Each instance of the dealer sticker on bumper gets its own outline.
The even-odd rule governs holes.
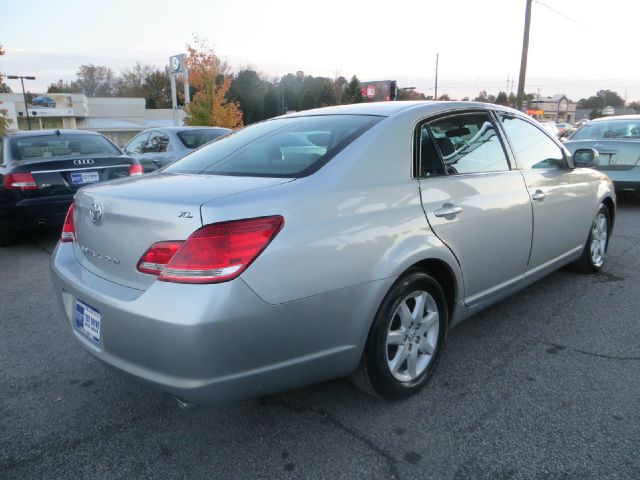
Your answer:
[[[75,325],[78,330],[93,341],[99,344],[101,341],[101,316],[99,311],[79,300],[76,301],[75,316]]]

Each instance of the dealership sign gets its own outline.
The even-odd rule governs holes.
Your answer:
[[[541,116],[539,115],[544,115],[544,110],[537,110],[529,109],[528,111],[527,109],[527,114],[530,115],[536,115]]]

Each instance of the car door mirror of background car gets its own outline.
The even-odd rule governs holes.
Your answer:
[[[573,162],[576,167],[581,168],[590,168],[599,164],[598,160],[599,154],[597,150],[593,149],[579,149],[574,152],[573,157]]]

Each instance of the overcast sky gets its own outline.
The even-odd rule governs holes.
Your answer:
[[[372,1],[305,1],[181,0],[177,1],[87,0],[1,0],[0,39],[8,54],[0,59],[0,70],[8,74],[35,75],[38,79],[29,83],[29,91],[44,91],[48,84],[59,79],[73,80],[78,66],[84,63],[104,64],[118,71],[137,62],[165,65],[169,55],[183,52],[195,34],[208,39],[211,46],[236,69],[249,64],[269,77],[276,77],[299,70],[315,76],[357,75],[361,80],[397,79],[400,87],[415,87],[428,95],[433,93],[436,53],[440,53],[439,93],[448,93],[452,98],[473,97],[482,89],[494,94],[507,88],[507,77],[515,78],[514,91],[517,87],[526,0]],[[640,100],[640,64],[637,52],[640,3],[635,0],[546,0],[533,3],[526,91],[548,95],[565,93],[574,100],[594,94],[597,89],[608,88],[631,100]],[[7,81],[16,92],[20,83]]]

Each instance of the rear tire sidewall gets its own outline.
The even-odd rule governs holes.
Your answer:
[[[367,363],[367,371],[371,385],[377,394],[383,398],[394,400],[404,399],[415,393],[426,384],[436,367],[446,338],[448,323],[448,310],[446,300],[441,287],[432,277],[422,271],[411,271],[398,280],[386,295],[375,317],[366,346],[363,360]],[[439,328],[437,344],[430,362],[425,371],[414,380],[407,382],[402,382],[392,376],[387,363],[387,333],[393,318],[393,314],[400,303],[408,294],[417,290],[424,290],[432,296],[437,305],[439,317]]]

